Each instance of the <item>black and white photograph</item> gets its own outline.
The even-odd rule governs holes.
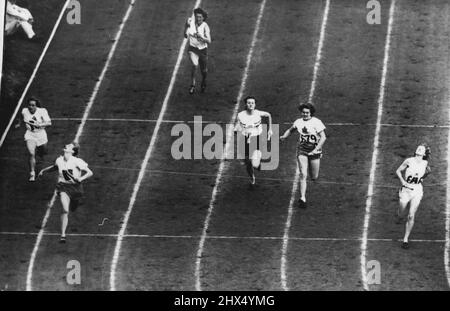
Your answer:
[[[0,0],[0,291],[80,291],[173,292],[165,310],[281,307],[280,292],[449,291],[450,283],[450,0]]]

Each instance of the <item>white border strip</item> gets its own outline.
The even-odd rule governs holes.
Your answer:
[[[300,175],[298,164],[296,164],[296,170],[295,177],[294,181],[292,185],[291,196],[288,209],[288,213],[284,229],[284,234],[281,253],[281,265],[280,270],[281,286],[284,291],[288,291],[289,289],[287,282],[287,253],[289,238],[289,233],[291,225],[293,212],[293,206],[295,201],[295,197],[297,192]],[[318,47],[317,50],[316,59],[314,65],[314,72],[309,95],[309,102],[312,102],[314,96],[316,84],[318,73],[320,66],[320,61],[322,57],[322,53],[324,42],[325,34],[329,11],[330,4],[330,0],[327,0],[324,10],[321,27]]]
[[[396,0],[392,0],[389,12],[389,19],[384,51],[384,57],[381,82],[380,85],[380,89],[378,101],[378,110],[374,141],[373,146],[373,150],[369,180],[369,186],[368,186],[363,229],[361,247],[360,266],[363,285],[365,290],[369,290],[367,279],[366,262],[367,250],[368,232],[370,221],[370,217],[374,187],[378,150],[382,116],[383,112],[383,106],[385,95],[385,88],[388,66],[390,46],[392,33],[394,14]]]
[[[116,271],[123,239],[128,223],[130,215],[133,209],[140,186],[147,170],[147,166],[152,152],[157,139],[158,133],[164,117],[168,104],[177,76],[187,43],[187,39],[183,39],[178,55],[177,61],[173,71],[169,86],[166,93],[157,122],[153,131],[148,149],[142,162],[138,177],[133,189],[133,190],[127,210],[125,213],[117,239],[111,264],[110,271],[110,291],[116,291]],[[201,0],[197,0],[194,5],[195,9],[201,4]]]
[[[81,123],[76,134],[75,139],[77,142],[80,137],[83,131],[86,121],[89,112],[95,100],[97,94],[106,72],[114,55],[116,48],[126,23],[129,18],[131,12],[133,8],[134,4],[136,0],[131,0],[125,15],[123,18],[118,31],[116,35],[108,57],[101,74],[95,86],[91,97],[85,109],[85,112]],[[26,288],[27,292],[32,290],[32,282],[33,270],[36,257],[45,228],[48,220],[50,216],[51,210],[55,202],[56,198],[56,192],[55,192],[49,204],[45,215],[34,247],[31,255],[27,275]]]
[[[6,128],[0,139],[0,148],[2,147],[8,133],[20,108],[27,93],[30,87],[34,80],[38,70],[48,49],[50,44],[52,41],[57,29],[66,10],[68,5],[71,0],[66,0],[66,1],[62,9],[54,27],[46,44],[44,48],[28,82],[18,102],[16,107]]]
[[[225,158],[232,146],[228,143],[233,135],[233,130],[231,127],[227,134],[225,149],[225,151],[221,159],[219,168],[212,193],[207,214],[205,219],[196,257],[195,270],[195,288],[198,292],[202,290],[201,283],[201,265],[203,254],[204,246],[208,230],[211,217],[218,192],[218,188],[221,182],[222,176],[225,169]],[[254,48],[256,44],[261,22],[263,16],[266,3],[266,0],[262,0],[260,7],[259,12],[254,30],[250,47],[246,60],[246,65],[242,76],[241,83],[233,113],[230,123],[234,122],[237,116],[238,110],[246,87],[246,83],[248,76],[253,55]]]

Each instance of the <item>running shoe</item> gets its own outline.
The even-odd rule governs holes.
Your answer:
[[[256,178],[254,174],[253,174],[251,178],[250,179],[251,186],[252,184],[254,186],[256,183]]]
[[[34,182],[36,179],[34,170],[33,172],[30,172],[29,182],[30,180],[30,182]]]

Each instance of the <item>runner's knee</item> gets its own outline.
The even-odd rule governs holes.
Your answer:
[[[311,177],[310,177],[312,181],[315,181],[313,182],[317,181],[318,177],[319,179],[319,175],[318,172],[312,171],[311,173]]]
[[[400,200],[399,203],[399,211],[403,214],[404,214],[408,202],[407,202]]]
[[[305,172],[300,171],[299,177],[301,181],[306,181],[307,177],[307,173]]]

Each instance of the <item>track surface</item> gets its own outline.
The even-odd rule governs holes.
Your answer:
[[[381,284],[368,286],[372,290],[449,290],[444,268],[447,148],[448,127],[423,127],[430,125],[449,125],[449,29],[450,4],[443,0],[396,0],[387,74],[385,102],[381,123],[393,125],[381,127],[368,239],[367,260],[378,260],[381,265]],[[81,157],[89,163],[96,175],[86,183],[86,204],[69,216],[68,245],[58,245],[59,201],[55,204],[37,253],[32,276],[32,290],[109,290],[111,263],[118,233],[170,81],[182,40],[183,22],[193,9],[194,1],[137,0],[123,32],[80,139]],[[331,0],[323,48],[313,101],[317,107],[317,115],[327,126],[327,140],[318,183],[308,185],[308,210],[294,209],[287,250],[287,281],[290,290],[361,290],[360,249],[382,70],[390,1],[381,1],[382,24],[367,25],[365,4],[357,0]],[[220,160],[172,160],[171,153],[173,121],[193,121],[195,115],[212,122],[228,123],[233,112],[262,0],[237,1],[204,0],[201,6],[209,11],[213,42],[210,49],[210,77],[206,94],[189,95],[189,60],[184,56],[152,154],[127,226],[116,271],[116,289],[121,290],[194,290],[196,256]],[[257,189],[249,190],[244,167],[237,161],[227,161],[220,181],[201,261],[200,281],[203,290],[281,290],[280,268],[282,240],[296,166],[294,137],[280,145],[279,169],[257,173]],[[86,105],[112,45],[111,41],[128,6],[128,1],[86,0],[82,2],[82,24],[78,26],[61,25],[30,92],[40,96],[54,121],[49,131],[49,154],[38,167],[50,164],[76,133]],[[270,111],[283,132],[297,117],[297,104],[307,98],[312,80],[322,20],[326,1],[267,0],[252,57],[244,93],[256,95],[259,109]],[[11,131],[0,151],[0,287],[24,291],[31,251],[54,188],[54,178],[48,176],[38,183],[28,184],[23,128]],[[403,236],[403,226],[395,225],[393,216],[397,207],[397,181],[394,172],[403,159],[411,154],[418,142],[429,141],[433,149],[433,173],[425,182],[425,193],[411,238],[424,241],[411,242],[411,250],[402,251],[397,240]],[[81,263],[81,285],[66,284],[67,262],[73,258]],[[103,226],[97,225],[108,218]]]

